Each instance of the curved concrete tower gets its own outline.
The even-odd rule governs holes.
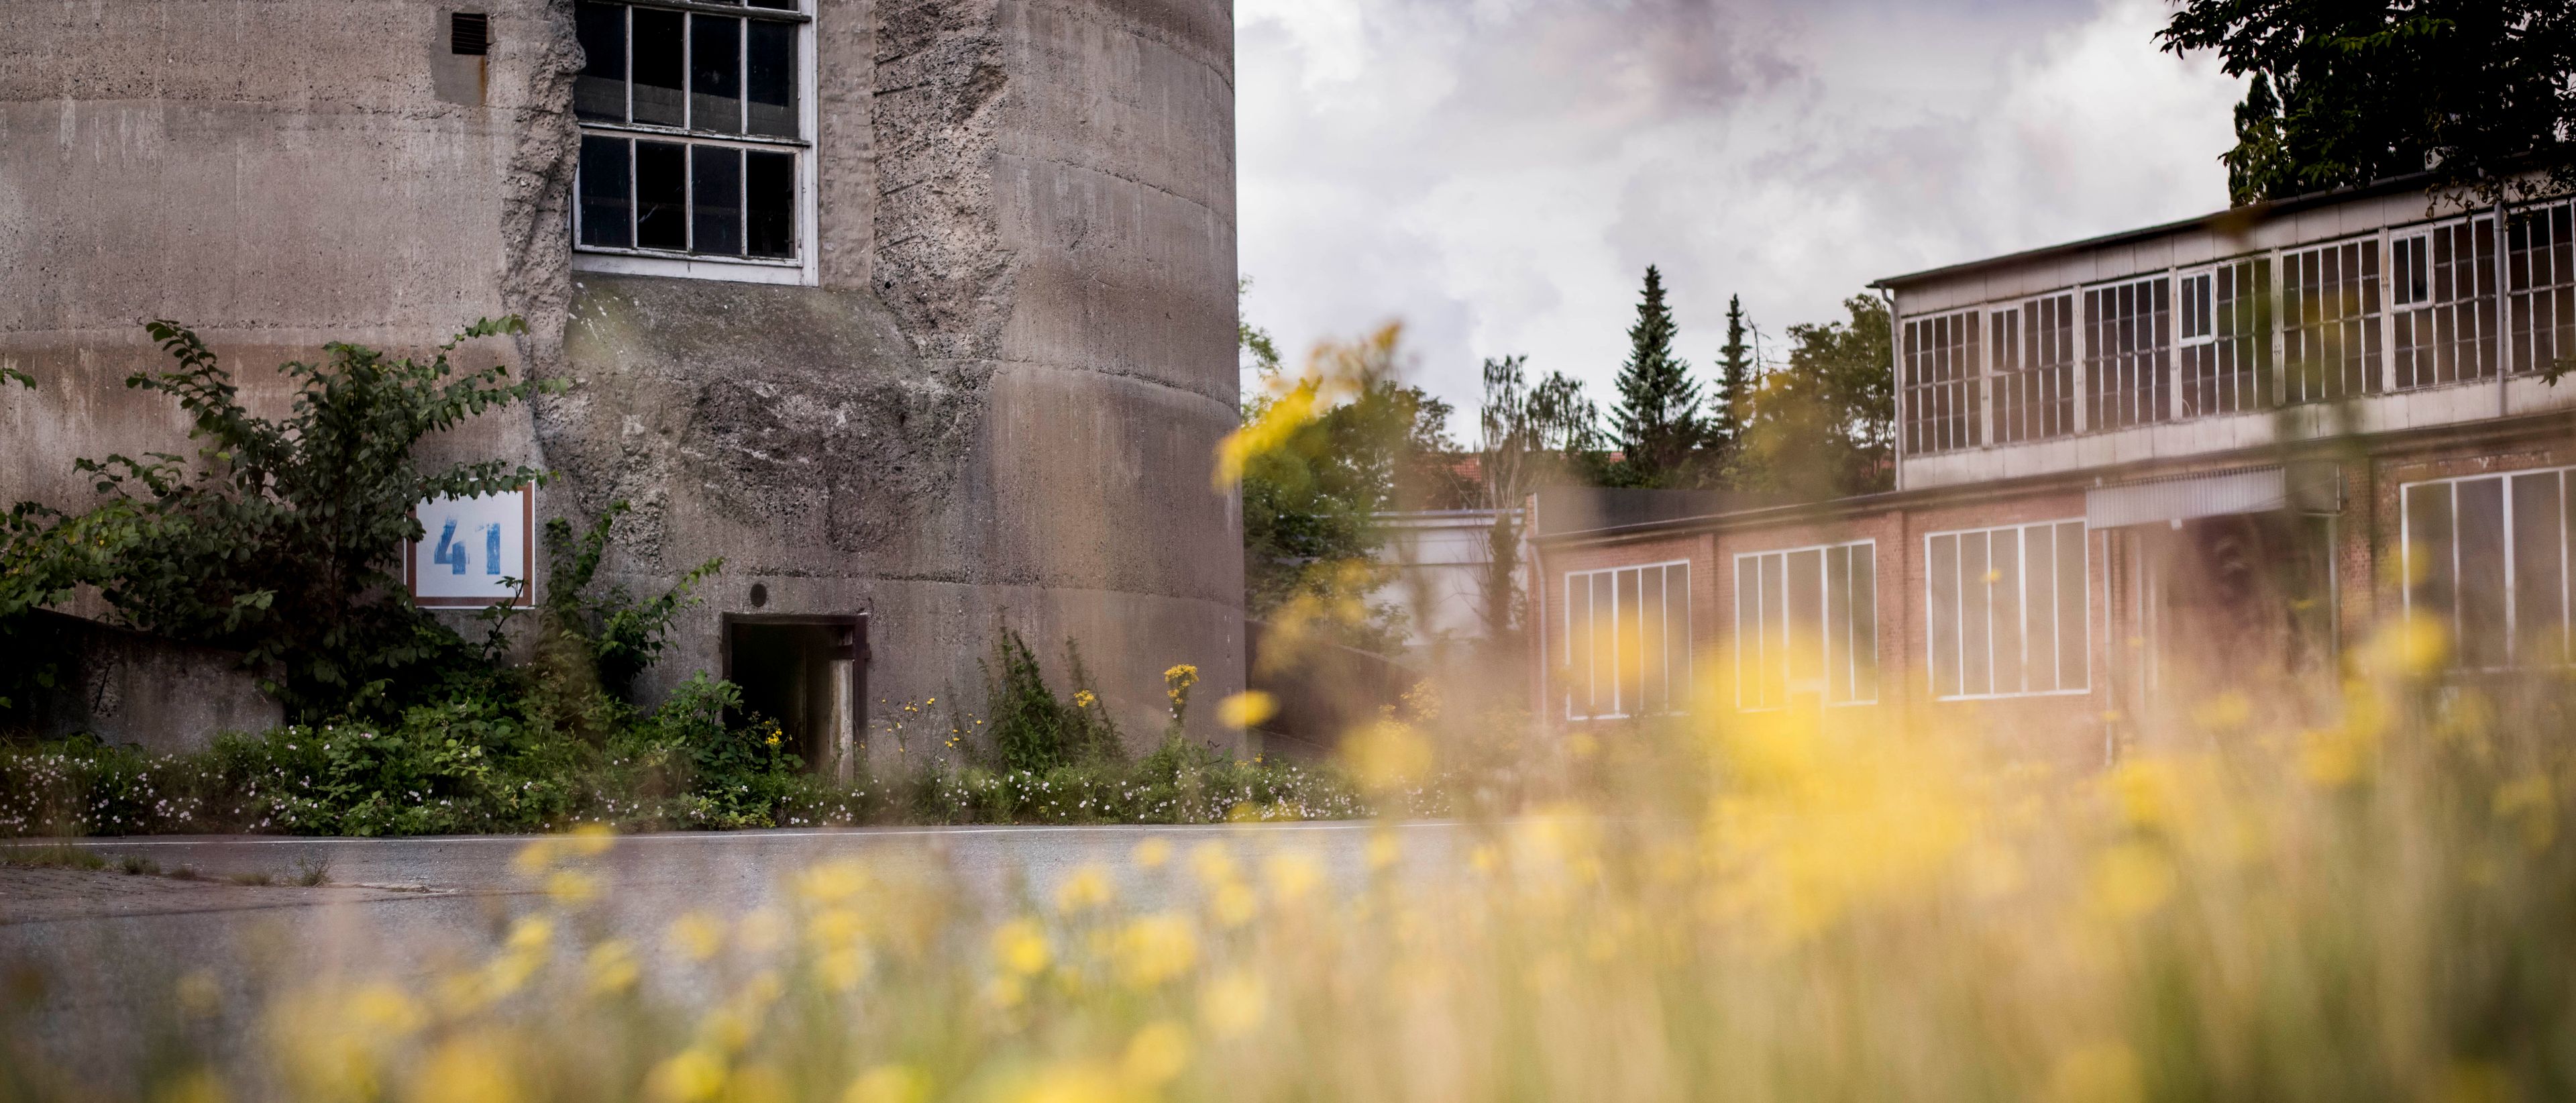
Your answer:
[[[137,323],[166,316],[198,327],[258,401],[280,401],[269,367],[340,339],[417,351],[478,316],[520,313],[533,327],[525,339],[468,346],[468,361],[504,361],[572,388],[437,441],[442,454],[522,459],[556,471],[537,512],[586,520],[621,498],[635,506],[609,571],[640,591],[720,555],[727,563],[651,678],[661,689],[697,670],[728,671],[810,722],[817,754],[836,726],[861,738],[906,700],[980,697],[978,663],[1001,628],[1017,629],[1057,671],[1070,638],[1135,741],[1159,731],[1165,667],[1198,664],[1206,700],[1242,686],[1241,554],[1235,502],[1209,488],[1211,450],[1236,417],[1232,17],[1227,0],[263,0],[29,0],[12,6],[20,41],[0,73],[0,357],[40,383],[0,395],[0,499],[85,500],[70,460],[111,451],[180,450],[185,423],[120,383],[159,358]]]

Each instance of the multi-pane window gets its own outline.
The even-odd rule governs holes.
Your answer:
[[[2381,348],[2379,248],[2374,240],[2325,246],[2283,254],[2281,273],[2285,368],[2282,400],[2292,403],[2341,399],[2380,391],[2378,369]]]
[[[1671,563],[1566,574],[1567,716],[1571,719],[1604,719],[1676,712],[1687,703],[1690,680],[1688,564]]]
[[[2478,218],[2398,236],[2391,241],[2389,293],[2392,311],[2392,389],[2401,390],[2490,377],[2496,372],[2496,303],[2494,219]]]
[[[2183,275],[2180,282],[2180,413],[2185,417],[2254,410],[2263,406],[2261,383],[2269,374],[2269,260],[2246,260]]]
[[[2168,420],[2173,415],[2168,379],[2172,341],[2169,280],[2160,277],[2085,290],[2087,416],[2090,429],[2111,430]]]
[[[1970,698],[2082,691],[2088,687],[2085,525],[2079,520],[1932,535],[1927,538],[1926,567],[1929,674],[1935,698]]]
[[[1736,698],[1740,709],[1783,708],[1795,695],[1822,699],[1826,704],[1863,704],[1877,700],[1874,542],[1839,545],[1736,556]]]
[[[668,6],[583,0],[576,9],[577,32],[586,63],[575,79],[574,101],[582,131],[575,241],[584,250],[744,261],[793,261],[799,253],[800,158],[809,155],[803,108],[804,0],[721,0]],[[742,14],[707,10],[730,6]]]
[[[2076,431],[2073,388],[2075,355],[2074,300],[2070,293],[2038,298],[1991,314],[1989,347],[1993,358],[1992,437],[1997,444],[2007,444],[2069,435]]]
[[[2466,670],[2561,666],[2569,659],[2569,526],[2576,518],[2576,481],[2566,469],[2407,484],[2402,491],[2408,611],[2433,618],[2451,632],[2455,665]]]
[[[1908,321],[1904,329],[1905,452],[1916,455],[1973,447],[1981,443],[1978,312],[1969,311]]]
[[[2576,227],[2571,227],[2571,204],[2561,203],[2513,214],[2510,220],[2506,278],[2509,295],[2507,344],[2513,372],[2540,372],[2576,357],[2576,252]]]

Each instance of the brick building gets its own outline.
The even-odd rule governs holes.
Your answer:
[[[2549,368],[2576,354],[2576,277],[2568,199],[2467,209],[2399,180],[1886,279],[1896,330],[1897,490],[1811,504],[1733,509],[1599,509],[1578,499],[1541,497],[1534,509],[1540,713],[1577,727],[1685,709],[1762,710],[1804,701],[1974,729],[2063,762],[2100,761],[2120,740],[2232,690],[2332,689],[2340,655],[2383,618],[2410,607],[2449,624],[2454,664],[2467,672],[2546,667],[2569,661],[2571,531],[2576,531],[2576,385],[2556,387]]]

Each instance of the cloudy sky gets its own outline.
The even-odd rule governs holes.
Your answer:
[[[1606,407],[1644,266],[1659,264],[1674,295],[1684,354],[1697,368],[1715,358],[1729,293],[1738,294],[1769,340],[1794,322],[1840,318],[1840,301],[1879,277],[2207,212],[2225,206],[2224,173],[2214,158],[2230,144],[2230,109],[2242,91],[2206,58],[2177,59],[2154,48],[2163,0],[1237,0],[1241,270],[1256,281],[1245,310],[1295,357],[1316,341],[1403,320],[1418,379],[1461,409],[1452,432],[1470,436],[1481,357],[1514,352],[1586,380]]]

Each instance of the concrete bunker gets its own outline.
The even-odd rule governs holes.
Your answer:
[[[856,734],[864,724],[866,625],[865,615],[795,614],[728,614],[721,619],[724,675],[742,690],[742,706],[727,722],[740,724],[754,717],[777,722],[785,749],[817,772],[827,771],[846,781],[855,774]]]

